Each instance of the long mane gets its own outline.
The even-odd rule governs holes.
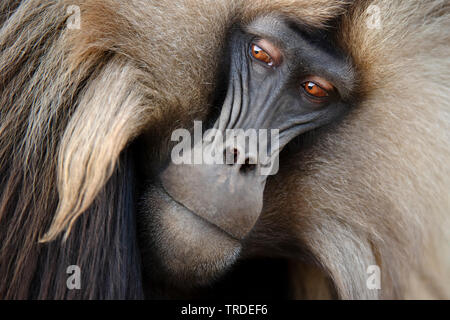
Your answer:
[[[7,299],[119,298],[143,298],[141,281],[140,258],[136,241],[133,182],[133,164],[127,151],[123,152],[118,165],[113,167],[104,179],[109,181],[99,192],[85,214],[74,223],[72,232],[64,242],[60,236],[52,243],[38,243],[49,228],[59,203],[57,169],[62,137],[85,89],[97,78],[108,59],[107,55],[99,52],[92,55],[74,68],[74,62],[68,55],[69,40],[63,32],[67,16],[65,4],[61,1],[23,1],[19,7],[19,1],[2,1],[0,8],[1,15],[0,46],[0,106],[0,224],[0,297]],[[66,270],[69,265],[78,265],[82,271],[82,290],[67,290],[66,283],[67,275]],[[86,131],[85,135],[76,137],[86,142],[94,140],[96,132]],[[92,157],[98,149],[85,150],[87,157]],[[80,173],[70,168],[67,174],[73,176]]]

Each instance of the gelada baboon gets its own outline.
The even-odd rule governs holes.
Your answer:
[[[303,298],[450,298],[449,268],[450,150],[449,128],[450,6],[446,0],[404,1],[285,0],[221,1],[85,0],[57,1],[29,0],[2,0],[0,10],[0,298],[15,299],[38,298],[175,298],[237,296]],[[181,128],[193,129],[194,120],[202,121],[204,128],[233,129],[279,129],[279,170],[274,176],[257,175],[259,163],[190,166],[171,163],[172,131]],[[80,287],[68,287],[68,269],[79,266]]]

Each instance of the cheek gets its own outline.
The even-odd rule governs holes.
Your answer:
[[[250,71],[253,77],[252,79],[256,82],[263,81],[271,74],[273,70],[271,70],[260,63],[259,63],[255,61],[251,61],[250,64]]]
[[[270,176],[267,182],[264,194],[264,204],[262,213],[250,236],[246,240],[244,254],[249,257],[263,255],[267,255],[289,257],[301,252],[302,248],[301,231],[305,228],[306,220],[302,218],[300,213],[302,207],[308,207],[299,200],[299,194],[293,194],[294,186],[299,183],[299,174],[294,174],[291,166],[286,164],[286,159],[280,159],[280,169],[276,176]],[[283,248],[291,248],[284,252]],[[292,248],[297,248],[293,252]]]

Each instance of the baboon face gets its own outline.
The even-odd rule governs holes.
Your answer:
[[[125,299],[194,297],[392,299],[449,298],[449,228],[450,144],[449,37],[450,7],[442,0],[402,1],[376,0],[352,1],[335,0],[213,1],[101,0],[57,1],[0,0],[0,298],[5,299]],[[214,161],[193,165],[178,160],[195,149],[195,120],[203,121],[199,137],[206,156],[212,149]],[[246,132],[256,130],[257,141],[220,146],[220,135],[229,130]],[[67,290],[67,267],[76,264],[81,270],[81,290]],[[176,160],[172,156],[180,145],[174,130],[180,128],[191,135],[190,144]],[[267,142],[258,136],[266,130]]]
[[[279,140],[277,144],[270,143],[266,145],[273,160],[292,139],[308,131],[336,121],[349,107],[349,99],[353,86],[353,75],[352,68],[345,56],[322,34],[307,33],[295,25],[278,16],[266,16],[255,20],[249,25],[235,28],[230,35],[228,52],[221,57],[228,70],[227,83],[221,85],[226,88],[226,94],[222,102],[220,113],[213,126],[217,135],[231,129],[255,129],[278,130]],[[261,174],[263,167],[268,164],[257,160],[257,155],[248,147],[229,149],[226,144],[215,149],[216,154],[225,154],[225,163],[191,164],[175,164],[171,161],[151,179],[152,183],[144,192],[140,223],[144,235],[143,250],[150,255],[153,275],[172,280],[179,285],[192,284],[204,284],[221,274],[241,256],[244,242],[247,249],[252,243],[245,243],[260,215],[263,207],[263,195],[268,175]],[[226,162],[229,154],[234,155],[243,161]],[[212,145],[211,140],[206,148]]]

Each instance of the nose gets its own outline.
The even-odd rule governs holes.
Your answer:
[[[170,163],[160,176],[161,182],[165,190],[174,200],[188,209],[194,214],[204,219],[236,239],[243,239],[252,229],[259,217],[263,204],[263,193],[267,176],[258,174],[258,166],[256,157],[237,148],[225,148],[224,152],[225,164],[178,164]]]
[[[250,154],[248,152],[243,156],[241,156],[242,151],[235,147],[227,147],[224,151],[224,155],[225,163],[231,166],[235,166],[237,171],[238,170],[243,174],[255,173],[257,169],[257,159],[256,155]]]

